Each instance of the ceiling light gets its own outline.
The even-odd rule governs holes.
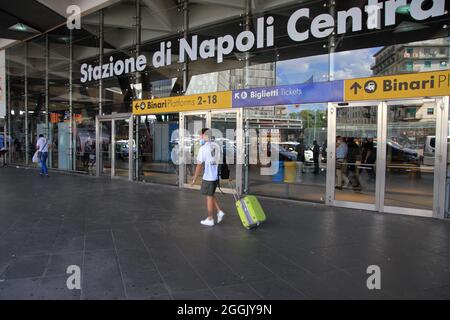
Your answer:
[[[405,6],[401,6],[397,8],[396,13],[404,15],[409,15],[410,13],[410,5],[403,5]]]
[[[35,33],[40,33],[40,32],[33,28],[25,24],[21,23],[17,23],[7,28],[10,30],[22,32]]]

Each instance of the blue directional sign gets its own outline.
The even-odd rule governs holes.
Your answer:
[[[232,104],[233,108],[280,105],[299,104],[311,103],[332,102],[339,102],[344,100],[344,82],[340,80],[336,81],[300,84],[294,85],[289,85],[249,89],[233,90],[232,95]]]

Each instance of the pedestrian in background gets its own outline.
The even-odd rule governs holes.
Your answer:
[[[49,177],[48,172],[47,166],[46,164],[48,156],[48,152],[49,148],[48,141],[44,136],[43,134],[40,134],[36,144],[36,148],[38,152],[38,157],[41,168],[40,174],[41,176],[45,175],[45,176]]]
[[[339,136],[338,135],[336,142],[336,174],[337,178],[336,189],[342,189],[343,180],[346,175],[347,170],[346,169],[347,167],[346,162],[348,150],[348,147],[343,137]]]

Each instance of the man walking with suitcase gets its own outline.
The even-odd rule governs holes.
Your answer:
[[[212,140],[211,135],[211,131],[207,128],[202,128],[200,135],[200,142],[201,146],[198,152],[196,170],[190,186],[194,185],[204,166],[203,177],[201,187],[201,193],[206,196],[206,202],[208,214],[207,218],[201,221],[201,224],[207,226],[214,226],[214,211],[217,211],[217,224],[222,221],[225,214],[220,208],[216,197],[215,196],[215,192],[218,185],[218,181],[219,177],[218,172],[218,167],[221,156],[221,151],[219,145]]]

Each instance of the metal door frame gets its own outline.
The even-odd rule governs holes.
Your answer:
[[[100,128],[101,122],[111,122],[111,142],[113,155],[111,157],[111,179],[126,179],[132,182],[133,178],[134,151],[133,136],[133,125],[134,127],[133,115],[129,113],[124,114],[115,114],[100,116],[96,116],[96,176],[100,178],[100,155],[101,157],[100,148]],[[129,147],[129,169],[128,178],[121,177],[115,175],[115,136],[116,130],[115,121],[124,121],[128,120],[129,126],[129,139],[128,143]]]
[[[379,101],[375,103],[373,101],[349,103],[344,106],[371,105],[378,105],[377,116],[377,156],[376,185],[375,204],[370,204],[347,202],[334,200],[335,192],[335,150],[336,128],[336,110],[340,103],[328,103],[328,110],[327,178],[326,199],[326,204],[328,205],[376,211],[390,213],[427,217],[444,218],[445,212],[446,187],[448,143],[449,117],[449,97],[428,97],[436,100],[436,142],[435,163],[433,193],[433,206],[432,210],[417,209],[404,207],[385,206],[386,168],[387,154],[386,156],[388,123],[387,114],[390,103],[400,103],[408,99],[394,99],[386,101]]]
[[[184,147],[185,143],[185,116],[206,115],[206,127],[211,128],[212,118],[212,114],[229,113],[236,113],[236,147],[237,151],[236,158],[236,170],[235,174],[236,180],[236,187],[239,193],[242,191],[242,171],[244,155],[243,146],[243,139],[242,108],[229,109],[216,109],[200,111],[194,111],[180,112],[179,117],[180,124],[179,127],[180,128],[179,137],[180,145]],[[200,186],[195,186],[191,187],[189,184],[184,182],[185,170],[184,152],[180,152],[179,159],[180,166],[179,173],[179,187],[199,190]],[[232,191],[230,188],[224,187],[220,189],[225,193],[231,193]]]

